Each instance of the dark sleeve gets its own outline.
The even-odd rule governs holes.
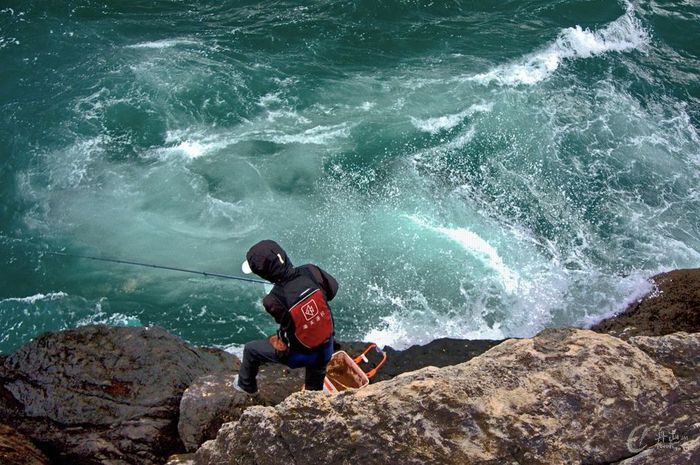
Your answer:
[[[286,309],[283,305],[278,299],[278,298],[271,294],[267,294],[263,299],[263,305],[265,309],[274,319],[278,324],[281,324],[284,316],[286,313]]]
[[[335,278],[331,275],[319,267],[312,264],[311,268],[322,286],[326,295],[326,299],[329,301],[333,299],[337,293],[339,285]]]

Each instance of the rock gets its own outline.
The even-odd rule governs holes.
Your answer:
[[[184,392],[180,404],[180,416],[178,424],[179,435],[187,451],[195,451],[204,441],[215,438],[218,431],[222,424],[238,419],[244,410],[253,405],[276,405],[289,395],[300,390],[304,382],[304,369],[292,370],[282,365],[274,364],[267,364],[262,366],[258,375],[259,394],[252,397],[233,388],[234,373],[219,373],[200,377]]]
[[[19,349],[5,360],[0,375],[0,413],[17,429],[28,436],[54,460],[64,463],[81,464],[141,464],[162,463],[169,454],[183,449],[177,431],[180,396],[192,381],[203,374],[233,370],[238,362],[235,356],[216,350],[194,348],[158,327],[110,327],[98,325],[44,334]]]
[[[185,391],[180,402],[180,412],[178,424],[179,437],[187,451],[195,451],[205,441],[215,438],[222,424],[237,420],[245,409],[254,405],[272,406],[279,403],[294,392],[299,392],[304,382],[304,369],[292,370],[281,364],[263,364],[258,374],[259,394],[254,398],[235,390],[232,386],[235,372],[225,372],[202,376],[194,381]],[[344,350],[353,356],[359,354],[369,344],[360,342],[343,342],[337,344],[336,350]]]
[[[169,457],[165,465],[194,465],[194,454],[177,454]]]
[[[413,371],[428,366],[443,367],[465,362],[483,353],[502,342],[501,340],[465,340],[445,338],[432,341],[425,345],[415,345],[400,351],[387,347],[383,348],[387,353],[387,361],[380,369],[372,380],[374,382],[390,379],[402,373]]]
[[[232,388],[234,373],[219,373],[198,378],[184,393],[180,405],[180,416],[178,424],[179,435],[187,451],[195,451],[202,443],[215,437],[222,424],[237,420],[245,409],[253,405],[275,406],[294,392],[298,392],[304,381],[304,369],[292,370],[282,365],[268,364],[263,366],[258,376],[260,391],[258,397],[252,398]],[[389,347],[384,349],[388,355],[387,361],[377,373],[372,382],[390,379],[401,373],[433,365],[441,367],[463,362],[484,352],[501,341],[474,341],[445,338],[433,341],[425,346],[416,345],[402,351],[395,350]],[[363,342],[340,342],[336,350],[343,350],[353,357],[362,353],[369,343]],[[368,355],[369,365],[362,367],[366,370],[371,369],[382,357],[372,350]]]
[[[28,438],[7,425],[0,424],[0,463],[3,465],[48,465],[49,463],[46,457]]]
[[[641,336],[631,337],[629,343],[641,349],[658,363],[672,370],[679,383],[679,391],[677,397],[669,408],[653,422],[641,425],[636,433],[637,438],[647,437],[653,443],[650,447],[639,451],[636,455],[619,463],[627,465],[648,465],[664,463],[679,465],[700,463],[700,365],[700,333],[689,334],[681,332],[658,337]]]
[[[640,451],[631,457],[615,463],[618,465],[697,465],[700,461],[700,428],[695,428],[693,439],[688,439],[688,436],[679,435],[671,430],[662,433],[662,434],[679,438],[678,440],[670,441],[657,439],[657,443],[651,447]]]
[[[196,465],[243,464],[271,465],[280,463],[309,464],[482,464],[609,463],[626,459],[633,455],[628,446],[628,440],[636,425],[653,424],[672,404],[678,393],[678,383],[672,371],[656,363],[640,349],[612,336],[584,330],[546,330],[532,339],[508,340],[465,363],[443,368],[429,367],[333,397],[311,392],[294,394],[275,407],[254,406],[247,409],[238,421],[224,424],[215,440],[206,442],[195,454]]]
[[[611,334],[621,337],[628,337],[640,335],[651,336],[658,336],[681,331],[688,332],[700,332],[700,269],[683,269],[657,275],[651,279],[654,285],[654,290],[648,295],[639,301],[632,304],[620,314],[592,326],[592,330]]]
[[[680,332],[658,337],[641,336],[631,337],[629,343],[639,348],[660,364],[672,370],[679,382],[682,394],[689,398],[700,391],[700,348],[700,333],[689,334],[684,332]]]
[[[659,364],[672,369],[679,383],[678,398],[661,417],[651,424],[639,425],[638,436],[649,436],[653,444],[632,457],[618,463],[628,465],[648,465],[662,463],[683,465],[700,463],[700,420],[700,370],[697,365],[700,358],[700,335],[690,334],[700,332],[700,268],[667,272],[653,277],[654,290],[642,299],[631,305],[622,313],[593,326],[593,330],[612,334],[629,340],[631,344],[641,349]]]

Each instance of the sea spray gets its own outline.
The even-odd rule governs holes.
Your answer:
[[[342,288],[332,303],[339,339],[367,338],[400,347],[441,337],[527,337],[546,327],[585,324],[619,309],[648,290],[646,278],[660,271],[700,264],[700,161],[698,63],[698,6],[574,1],[491,5],[389,1],[381,3],[311,2],[302,9],[283,4],[258,7],[206,1],[159,5],[65,3],[58,6],[19,3],[0,9],[2,136],[7,142],[0,172],[0,255],[4,279],[0,281],[0,352],[8,352],[41,332],[92,323],[160,325],[194,343],[234,347],[275,331],[276,324],[261,308],[262,287],[47,256],[42,249],[134,259],[234,274],[249,246],[266,237],[282,242],[296,264],[314,261],[337,277]],[[54,292],[57,298],[21,299]]]

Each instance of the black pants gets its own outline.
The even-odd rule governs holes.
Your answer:
[[[252,393],[257,391],[257,382],[256,378],[261,364],[268,363],[274,363],[287,364],[286,358],[278,356],[275,350],[266,338],[249,342],[244,347],[243,358],[239,373],[239,385],[245,390]],[[327,362],[305,367],[305,389],[310,390],[322,390],[326,371]]]

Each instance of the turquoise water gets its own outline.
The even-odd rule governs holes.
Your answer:
[[[274,322],[261,311],[264,286],[46,255],[47,250],[122,258],[237,275],[246,249],[264,237],[280,241],[296,264],[313,261],[337,276],[342,288],[333,306],[340,338],[366,338],[400,347],[441,337],[526,336],[548,326],[584,324],[621,308],[650,289],[645,278],[669,268],[700,266],[700,6],[697,2],[523,1],[436,2],[412,1],[221,2],[217,1],[3,1],[0,10],[1,195],[0,220],[0,352],[8,352],[42,332],[91,323],[160,325],[194,343],[232,347],[274,331]]]

